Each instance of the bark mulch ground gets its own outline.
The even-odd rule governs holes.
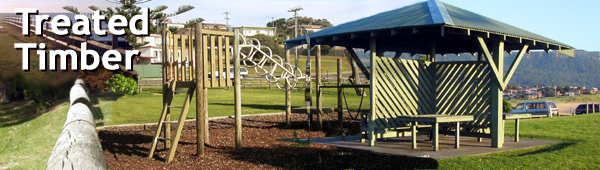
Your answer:
[[[243,149],[236,150],[234,140],[234,118],[215,119],[210,121],[210,141],[206,145],[206,157],[202,158],[196,157],[196,137],[195,122],[186,122],[173,162],[166,164],[165,159],[168,151],[164,149],[163,142],[158,144],[158,149],[153,158],[147,158],[152,139],[155,132],[156,126],[125,126],[107,127],[99,131],[99,136],[108,165],[111,170],[122,169],[416,169],[434,169],[438,167],[436,159],[380,154],[364,151],[340,150],[334,146],[315,144],[308,146],[290,146],[294,142],[287,142],[274,140],[280,138],[294,138],[294,130],[300,139],[308,137],[307,115],[303,114],[292,114],[292,127],[285,129],[285,114],[279,115],[247,116],[242,118],[243,126]],[[339,136],[341,130],[336,120],[337,114],[324,115],[324,131],[316,131],[314,123],[311,127],[311,137]],[[359,134],[359,126],[345,113],[344,127],[351,134]]]

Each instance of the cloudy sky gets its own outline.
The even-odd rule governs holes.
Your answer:
[[[171,19],[176,22],[182,22],[197,17],[202,17],[209,23],[225,23],[225,12],[231,13],[229,23],[233,26],[263,26],[273,18],[289,18],[294,14],[286,11],[292,7],[301,6],[304,10],[299,12],[299,16],[307,16],[315,18],[325,18],[336,25],[416,3],[425,0],[285,0],[222,0],[218,1],[194,0],[185,1],[165,0],[154,0],[140,5],[153,8],[159,5],[166,5],[170,7],[166,12],[172,12],[182,5],[191,5],[196,7],[195,9]],[[594,9],[600,6],[600,1],[594,0],[573,0],[568,2],[556,0],[443,0],[441,1],[524,29],[578,48],[590,51],[600,51],[600,46],[597,42],[600,37],[600,10]],[[89,11],[87,6],[96,5],[102,8],[116,5],[103,0],[0,0],[0,13],[13,13],[14,8],[37,8],[41,13],[60,12],[67,12],[61,8],[67,6],[75,6],[81,11]]]

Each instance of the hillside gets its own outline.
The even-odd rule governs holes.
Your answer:
[[[542,85],[546,85],[567,86],[565,85],[576,86],[600,87],[600,52],[590,52],[582,50],[575,50],[575,57],[571,57],[552,51],[549,54],[542,51],[533,51],[529,54],[525,54],[518,68],[511,79],[510,84],[522,86]],[[460,57],[449,53],[446,57],[438,56],[436,61],[455,61],[476,60],[476,58],[470,54],[461,54]],[[512,55],[505,53],[505,72],[509,69],[511,63],[513,62],[517,52],[513,52]],[[369,66],[367,55],[369,54],[358,51],[358,55],[362,59],[366,66]],[[416,56],[411,57],[404,53],[400,58],[411,59],[416,59]],[[385,53],[385,57],[393,57],[395,53]]]

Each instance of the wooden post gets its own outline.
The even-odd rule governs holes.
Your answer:
[[[460,122],[456,122],[455,125],[455,148],[458,149],[460,145]]]
[[[285,114],[286,118],[286,128],[292,127],[291,126],[291,90],[289,90],[285,92],[285,98],[286,110]],[[290,51],[291,50],[286,50],[285,55],[285,62],[288,63],[290,62]],[[289,80],[287,79],[285,79],[286,83],[286,89],[291,88],[293,87],[289,87]],[[286,40],[288,40],[290,36],[286,36]],[[287,49],[287,47],[285,48]]]
[[[417,141],[416,137],[417,133],[416,134],[417,130],[417,128],[416,130],[418,123],[419,122],[412,122],[411,125],[411,135],[412,149],[417,149],[417,144],[416,140]]]
[[[337,59],[337,87],[338,85],[337,92],[337,98],[338,98],[337,102],[338,122],[340,124],[340,128],[343,128],[343,101],[342,103],[343,97],[342,95],[343,89],[340,87],[342,83],[342,63],[341,59]]]
[[[317,111],[317,116],[318,126],[319,131],[322,131],[323,129],[323,125],[322,120],[323,116],[322,105],[322,92],[320,87],[322,83],[321,78],[322,80],[321,66],[321,46],[319,45],[317,45],[316,68],[316,83],[317,95],[316,99]]]
[[[502,148],[504,143],[504,126],[502,116],[503,115],[502,106],[503,105],[502,101],[503,92],[501,87],[502,82],[497,82],[491,84],[491,111],[490,115],[491,119],[491,127],[492,143],[492,147],[498,148]],[[500,81],[503,77],[504,55],[504,42],[500,40],[495,40],[492,44],[492,57],[499,73],[495,74],[500,77],[496,78]]]
[[[439,124],[440,123],[437,122],[433,123],[433,133],[431,134],[433,137],[433,150],[435,151],[439,151]]]
[[[234,29],[234,55],[233,53],[234,59],[234,94],[235,102],[234,100],[235,110],[235,141],[236,149],[241,149],[242,147],[242,133],[241,110],[241,100],[240,77],[240,63],[239,40],[239,29]]]
[[[204,143],[205,145],[204,135],[206,130],[204,125],[205,123],[204,110],[207,110],[206,105],[204,105],[204,102],[207,98],[203,85],[202,78],[203,72],[202,65],[200,57],[203,56],[202,52],[203,52],[202,48],[204,44],[202,44],[202,34],[201,23],[197,23],[195,28],[195,35],[196,39],[195,40],[196,44],[195,48],[195,52],[197,59],[196,58],[195,72],[196,82],[195,80],[196,90],[196,115],[197,121],[196,119],[197,141],[197,157],[205,157],[205,148]],[[165,44],[163,44],[163,48],[165,48]]]
[[[371,93],[370,98],[371,101],[370,104],[371,113],[369,114],[368,121],[368,138],[369,142],[368,145],[371,146],[375,146],[375,140],[374,127],[375,125],[374,120],[377,109],[376,106],[377,99],[375,96],[377,91],[376,86],[377,82],[375,76],[377,76],[376,70],[375,67],[377,67],[376,60],[377,55],[376,50],[376,38],[372,37],[370,40],[370,61],[371,65],[370,70],[371,75],[370,92]]]
[[[519,119],[515,119],[515,142],[519,142],[519,123],[520,125]]]

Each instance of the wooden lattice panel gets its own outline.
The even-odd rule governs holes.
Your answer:
[[[489,117],[491,102],[491,92],[492,74],[489,65],[485,62],[445,62],[435,63],[436,71],[436,114],[457,115],[474,115],[474,121],[464,123],[466,127],[470,126],[479,127],[489,127],[490,123]]]
[[[381,57],[375,57],[373,67],[375,70],[373,76],[373,87],[376,100],[375,104],[374,117],[375,128],[387,128],[408,126],[407,122],[402,122],[395,119],[399,116],[406,115],[412,115],[435,114],[434,99],[435,86],[434,67],[431,66],[431,62],[414,60],[396,59]]]

